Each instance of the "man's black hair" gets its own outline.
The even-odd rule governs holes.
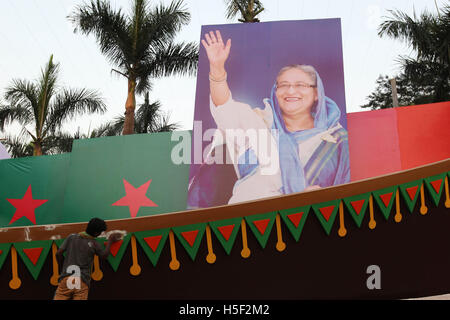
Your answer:
[[[104,220],[99,218],[92,218],[89,222],[85,232],[92,236],[97,236],[102,233],[102,232],[107,230],[107,226]]]

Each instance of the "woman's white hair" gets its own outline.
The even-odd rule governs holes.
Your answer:
[[[285,71],[292,69],[298,69],[308,74],[313,82],[314,86],[317,86],[317,81],[316,70],[313,66],[309,65],[305,65],[294,64],[283,67],[281,70],[280,70],[277,76],[277,80]]]

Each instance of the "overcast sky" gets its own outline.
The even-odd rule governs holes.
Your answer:
[[[86,133],[106,121],[123,114],[127,88],[126,80],[110,73],[112,67],[100,53],[93,37],[73,33],[73,28],[65,17],[82,1],[72,0],[0,0],[0,96],[3,101],[4,91],[13,78],[35,80],[52,53],[55,61],[60,63],[60,84],[76,88],[84,87],[97,90],[103,95],[109,111],[101,117],[97,116],[84,117],[75,123],[71,123],[66,127],[73,132],[79,127],[82,132]],[[400,69],[396,59],[399,55],[411,55],[411,50],[400,42],[377,36],[377,27],[386,15],[390,15],[386,10],[397,9],[412,15],[414,9],[418,14],[425,10],[436,12],[435,0],[261,0],[266,9],[259,17],[261,21],[297,20],[308,19],[340,18],[342,26],[345,88],[347,112],[363,111],[360,107],[375,87],[375,81],[380,74],[395,76]],[[181,123],[182,129],[192,129],[194,110],[196,77],[171,77],[154,81],[154,88],[150,95],[150,100],[160,100],[165,111],[171,112],[171,121]],[[185,0],[185,5],[191,14],[191,22],[178,34],[178,40],[199,42],[201,25],[236,23],[225,19],[225,0]],[[110,0],[113,5],[128,10],[131,0]],[[440,7],[449,0],[436,0]],[[141,103],[144,99],[137,96],[137,103]],[[10,130],[19,131],[15,126]],[[149,1],[157,4],[161,1]],[[171,0],[164,0],[168,5]]]

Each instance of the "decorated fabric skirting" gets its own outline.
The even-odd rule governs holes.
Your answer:
[[[328,237],[334,226],[338,225],[337,234],[342,238],[351,236],[347,230],[348,224],[353,223],[359,228],[367,227],[372,230],[376,228],[379,219],[389,220],[392,216],[395,223],[400,223],[412,213],[418,201],[420,215],[433,214],[433,206],[437,207],[443,196],[445,208],[450,208],[449,183],[448,183],[450,172],[443,173],[370,192],[339,199],[297,207],[227,219],[145,231],[130,232],[121,240],[111,246],[111,253],[107,259],[113,270],[117,271],[127,248],[131,245],[132,264],[129,268],[130,275],[137,277],[143,272],[137,252],[138,244],[153,266],[157,265],[163,250],[170,250],[170,258],[169,269],[183,273],[183,264],[188,262],[177,259],[176,239],[185,250],[192,261],[196,263],[220,264],[215,252],[218,242],[228,256],[234,247],[239,247],[241,257],[245,259],[251,258],[253,249],[248,244],[249,231],[263,249],[272,250],[266,247],[269,238],[274,232],[277,238],[275,248],[279,253],[289,249],[284,239],[289,236],[281,231],[287,229],[294,240],[299,243],[306,220],[316,217]],[[19,258],[36,281],[48,256],[51,255],[52,274],[45,275],[52,286],[56,286],[60,270],[55,257],[57,249],[62,243],[64,239],[22,242],[0,243],[0,271],[3,267],[9,252],[11,257],[11,272],[9,290],[27,290],[23,286],[18,270]],[[98,281],[103,280],[103,274],[98,257],[94,261],[93,280]],[[207,256],[199,256],[198,251],[206,237]],[[369,215],[369,221],[367,225],[362,224],[365,215]],[[106,242],[104,238],[96,239],[103,247]],[[375,206],[382,216],[374,216]],[[242,243],[235,242],[240,232]]]

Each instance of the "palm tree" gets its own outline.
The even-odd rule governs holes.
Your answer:
[[[161,103],[158,101],[150,103],[149,98],[149,93],[146,91],[144,103],[139,106],[136,111],[135,124],[135,129],[136,133],[144,133],[167,132],[176,130],[180,128],[179,123],[170,123],[170,114],[161,111]],[[120,116],[107,123],[92,131],[92,135],[96,137],[103,136],[119,135],[123,130],[125,123],[125,116]]]
[[[64,123],[78,115],[89,113],[102,113],[106,111],[106,107],[99,94],[95,91],[84,89],[59,88],[57,84],[59,65],[58,63],[53,63],[53,54],[42,71],[40,77],[37,81],[20,80],[14,79],[11,84],[6,90],[5,95],[6,105],[0,106],[0,131],[4,130],[6,125],[16,121],[23,126],[22,133],[31,137],[31,143],[33,147],[33,155],[37,156],[43,154],[52,146],[51,139],[57,131],[61,129]],[[9,137],[7,144],[11,146],[17,146],[19,142],[24,142],[19,138],[17,139]],[[22,151],[31,150],[25,146]],[[33,129],[28,129],[29,124],[33,126]]]
[[[175,74],[184,74],[195,75],[198,59],[198,46],[193,43],[175,43],[174,38],[181,28],[190,21],[190,15],[183,7],[183,0],[173,1],[169,6],[160,5],[150,8],[147,0],[133,0],[133,6],[130,15],[125,15],[120,9],[116,10],[111,7],[109,1],[91,0],[90,4],[78,6],[68,18],[76,27],[74,32],[80,31],[86,35],[94,35],[102,53],[106,56],[110,63],[116,67],[111,70],[128,79],[128,93],[125,105],[125,118],[123,130],[123,134],[134,134],[134,115],[136,104],[136,95],[150,89],[152,79]]]
[[[19,137],[6,136],[2,141],[7,148],[10,155],[13,158],[32,156],[33,154],[33,145],[30,143],[25,142]]]
[[[73,139],[69,141],[67,138],[70,134],[57,133],[56,135],[47,136],[42,144],[42,155],[50,155],[71,152],[72,146],[67,144],[73,142]],[[33,142],[28,141],[19,136],[6,136],[4,143],[8,148],[8,151],[13,158],[25,157],[34,156],[34,146]]]
[[[235,18],[239,12],[241,17],[237,20],[244,23],[248,23],[261,22],[256,16],[261,13],[264,9],[263,4],[258,0],[226,0],[227,5],[226,18],[231,20]]]
[[[399,61],[402,67],[406,79],[415,83],[433,87],[430,99],[433,102],[445,101],[450,100],[450,6],[446,5],[436,16],[425,11],[418,18],[414,12],[413,18],[398,10],[390,11],[392,16],[382,23],[379,28],[379,36],[385,36],[402,41],[409,45],[417,55],[413,58],[404,56],[399,57]]]
[[[178,123],[170,123],[170,113],[163,113],[161,110],[161,103],[158,101],[150,103],[149,98],[149,93],[146,91],[144,103],[140,105],[139,109],[137,111],[136,124],[137,132],[140,133],[167,132],[173,131],[179,129],[180,127]]]
[[[81,133],[79,128],[75,133],[59,132],[48,138],[51,142],[51,148],[46,150],[47,154],[54,154],[71,152],[74,140],[81,139],[98,138],[108,136],[116,136],[121,134],[123,130],[125,120],[125,116],[119,116],[113,120],[105,123],[96,128],[89,133]],[[138,107],[136,111],[135,124],[135,129],[136,133],[143,133],[166,132],[173,131],[179,129],[178,123],[172,123],[169,121],[170,115],[161,111],[161,106],[160,102],[149,103],[149,95],[147,91],[145,95],[145,102]],[[14,141],[14,151],[11,147],[11,153],[14,157],[26,148],[26,144]],[[9,146],[9,137],[6,142]]]
[[[395,77],[396,81],[397,98],[399,106],[407,106],[431,103],[435,102],[432,95],[433,93],[433,87],[422,83],[417,83],[406,78],[405,73],[400,73]],[[389,76],[385,75],[380,75],[376,81],[376,88],[367,98],[368,102],[366,104],[359,106],[362,108],[369,108],[372,110],[384,109],[393,107],[392,94],[392,89]]]

